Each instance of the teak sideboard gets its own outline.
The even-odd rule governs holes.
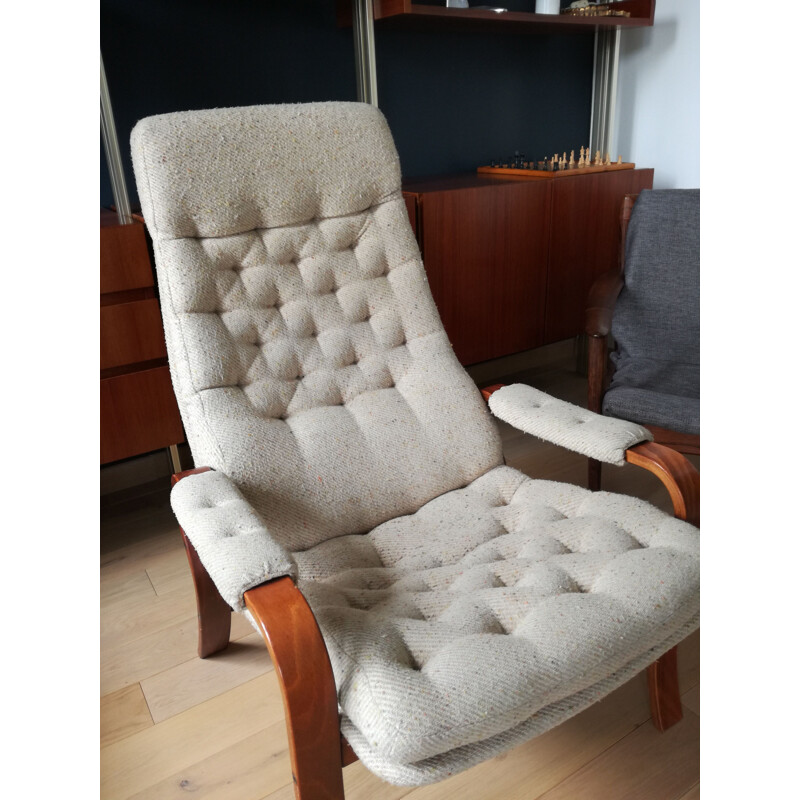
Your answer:
[[[459,361],[469,365],[574,337],[581,333],[585,301],[595,277],[615,266],[619,249],[619,212],[623,197],[653,187],[653,169],[631,169],[611,172],[549,178],[492,177],[475,174],[404,181],[403,189],[409,216],[421,250],[432,293]]]
[[[170,378],[160,312],[144,225],[137,221],[127,225],[119,224],[116,213],[100,209],[100,465],[178,444],[184,440],[183,430]]]

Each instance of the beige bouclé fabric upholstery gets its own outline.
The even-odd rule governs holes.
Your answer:
[[[625,463],[625,450],[638,443],[653,440],[652,434],[645,428],[635,423],[600,415],[551,396],[530,386],[519,384],[512,384],[493,392],[489,399],[489,406],[494,415],[522,431],[595,459],[620,466]]]
[[[536,716],[547,708],[546,717],[577,693],[587,692],[594,701],[618,684],[597,688],[610,676],[637,662],[640,670],[654,659],[651,650],[665,649],[696,627],[698,614],[699,546],[697,530],[634,498],[587,490],[567,484],[535,480],[501,465],[465,487],[434,499],[413,515],[383,523],[367,535],[335,538],[295,555],[299,586],[309,601],[326,637],[348,730],[359,732],[351,743],[373,769],[394,782],[426,782],[463,767],[454,756],[436,757],[469,746],[484,752],[514,729],[542,723]]]
[[[274,538],[288,549],[304,548],[335,536],[366,531],[392,517],[412,512],[434,497],[465,484],[501,461],[499,440],[478,391],[455,359],[433,303],[402,199],[397,154],[382,114],[362,103],[331,103],[174,113],[141,120],[132,134],[132,151],[144,215],[153,238],[167,345],[176,394],[195,462],[226,473],[267,523]]]
[[[174,486],[171,496],[172,507],[184,530],[190,532],[190,539],[204,565],[212,565],[214,582],[225,601],[237,611],[245,611],[244,592],[264,582],[266,576],[296,575],[296,565],[290,553],[272,536],[263,520],[242,495],[236,486],[223,472],[209,471],[185,478]]]
[[[142,120],[131,137],[135,169],[146,221],[153,237],[166,338],[175,389],[195,462],[215,470],[179,481],[171,497],[177,517],[227,602],[241,610],[244,590],[277,575],[292,574],[317,618],[331,658],[346,736],[365,765],[389,782],[414,786],[443,778],[543,732],[611,691],[691,632],[698,624],[698,531],[638,500],[535,479],[503,465],[498,435],[480,394],[454,356],[432,300],[400,191],[400,174],[392,139],[381,113],[367,104],[326,103],[178,113]],[[518,399],[505,410],[526,426],[531,414]],[[617,429],[598,432],[593,448],[602,440],[623,448]]]

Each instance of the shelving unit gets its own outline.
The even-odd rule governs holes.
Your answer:
[[[373,0],[374,20],[382,26],[425,28],[446,28],[452,30],[488,30],[518,33],[578,33],[583,32],[592,33],[597,29],[608,29],[653,26],[655,0],[626,0],[613,4],[619,11],[630,11],[631,17],[596,17],[565,15],[549,15],[518,11],[498,13],[486,9],[472,8],[452,8],[414,3],[409,0]],[[337,19],[340,27],[352,26],[352,0],[337,0]],[[502,7],[502,0],[497,3]]]

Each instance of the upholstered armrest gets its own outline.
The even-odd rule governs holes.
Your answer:
[[[590,289],[585,316],[585,332],[591,336],[607,336],[610,331],[613,313],[616,301],[623,286],[623,280],[618,270],[601,274],[595,281]]]
[[[296,574],[295,563],[286,549],[271,536],[264,522],[230,479],[222,472],[209,471],[185,477],[176,483],[171,494],[171,504],[178,521],[224,600],[238,612],[245,609],[244,592],[272,578]]]
[[[555,398],[530,386],[519,384],[513,384],[494,391],[489,398],[489,406],[494,415],[520,430],[600,461],[622,466],[626,460],[625,451],[632,446],[643,441],[652,441],[653,437],[648,430],[634,423],[597,414],[580,407]]]

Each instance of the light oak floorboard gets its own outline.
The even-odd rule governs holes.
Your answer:
[[[100,588],[100,595],[101,605],[104,610],[112,608],[116,604],[126,607],[131,602],[135,602],[143,598],[154,597],[156,593],[153,585],[144,569],[139,569],[127,576],[119,579],[101,579]]]
[[[699,684],[682,694],[681,699],[683,705],[699,717],[700,715],[700,687]]]
[[[293,788],[291,784],[291,769],[285,725],[282,720],[238,742],[188,766],[153,784],[131,796],[130,800],[241,800],[259,800],[270,787],[286,786],[293,800]]]
[[[346,800],[398,800],[404,797],[408,797],[412,791],[414,787],[397,787],[383,782],[367,770],[359,761],[345,768],[343,773],[345,794]],[[264,796],[261,800],[295,800],[294,787],[290,783],[276,791]]]
[[[642,725],[635,731],[566,779],[553,789],[540,796],[539,800],[602,800],[607,797],[616,800],[674,800],[699,781],[699,718],[687,710],[681,721],[662,733],[650,724]]]
[[[101,752],[101,797],[105,800],[124,800],[244,740],[271,725],[283,722],[283,709],[278,682],[273,670],[256,679],[104,748]]]
[[[188,619],[196,619],[196,601],[192,591],[178,591],[162,596],[156,595],[151,586],[151,595],[138,597],[123,603],[105,604],[101,618],[101,644],[109,648],[120,642],[130,642],[155,634],[164,629]]]
[[[101,645],[101,696],[151,677],[182,663],[197,658],[197,625],[196,614],[148,635],[113,642],[112,646]],[[231,640],[235,641],[254,632],[253,628],[242,615],[235,614],[232,619]]]
[[[127,737],[146,728],[151,727],[154,723],[140,685],[135,684],[107,695],[101,698],[100,711],[100,742],[102,747]]]
[[[156,594],[161,595],[168,594],[176,590],[180,590],[193,592],[193,584],[186,554],[182,547],[181,550],[164,554],[160,559],[155,559],[147,566],[147,573]]]
[[[699,684],[700,678],[700,629],[686,638],[678,646],[678,670],[680,687],[682,692],[687,691]]]
[[[270,657],[261,635],[254,631],[249,635],[230,644],[225,650],[205,659],[194,658],[143,680],[141,686],[153,719],[157,723],[249,681],[272,669]]]

